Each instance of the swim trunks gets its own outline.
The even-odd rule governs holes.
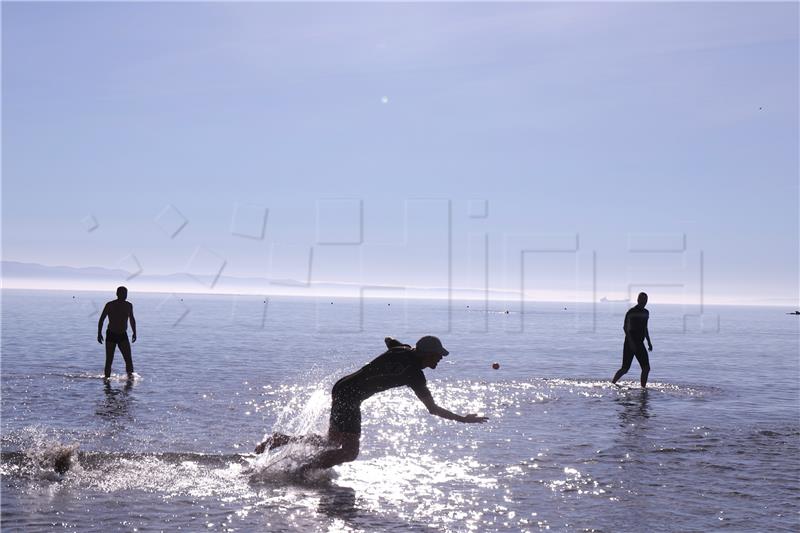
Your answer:
[[[111,342],[117,344],[122,344],[129,343],[129,339],[127,333],[127,332],[120,333],[109,331],[111,330],[106,330],[106,338],[107,342]]]

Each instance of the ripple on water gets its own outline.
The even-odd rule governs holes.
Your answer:
[[[724,390],[656,382],[649,391],[620,390],[604,381],[588,379],[536,379],[487,382],[462,380],[430,382],[436,402],[454,411],[485,413],[491,418],[487,425],[462,425],[430,416],[409,390],[391,390],[364,403],[364,431],[360,458],[329,473],[310,477],[292,475],[292,468],[303,460],[299,455],[279,468],[264,464],[280,457],[169,452],[153,453],[74,451],[74,467],[61,476],[47,474],[52,457],[46,453],[17,452],[3,455],[2,473],[7,483],[57,484],[101,500],[123,493],[137,501],[183,502],[187,515],[203,507],[211,524],[249,529],[258,524],[269,529],[316,530],[336,524],[354,529],[427,528],[446,531],[474,531],[538,529],[610,528],[643,501],[661,502],[654,515],[687,526],[699,516],[693,508],[680,515],[671,512],[694,486],[702,486],[705,500],[720,507],[726,520],[737,524],[741,513],[730,502],[746,501],[772,510],[763,489],[788,502],[797,501],[796,460],[800,430],[796,425],[732,428],[711,417],[691,417],[695,397],[724,398]],[[244,401],[249,410],[273,417],[274,423],[265,433],[325,431],[329,406],[329,381],[296,385],[264,386]],[[4,446],[30,450],[59,440],[59,433],[32,430],[2,435]],[[274,516],[268,528],[259,516]]]

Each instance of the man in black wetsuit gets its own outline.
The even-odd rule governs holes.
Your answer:
[[[355,460],[359,452],[361,428],[361,417],[360,404],[373,395],[388,389],[403,386],[410,387],[431,413],[446,419],[467,423],[484,423],[488,418],[474,414],[458,415],[436,404],[427,386],[423,368],[435,368],[441,358],[449,354],[437,337],[425,336],[419,340],[414,348],[389,337],[385,339],[388,350],[359,370],[340,379],[333,386],[330,420],[327,439],[319,435],[301,436],[292,436],[276,433],[259,444],[255,449],[256,453],[262,453],[267,447],[271,449],[302,440],[319,445],[330,445],[335,447],[319,454],[303,467],[304,470],[329,468],[342,463]]]
[[[115,350],[118,346],[124,358],[126,369],[129,379],[133,377],[134,370],[132,360],[130,342],[135,342],[137,338],[136,322],[134,317],[132,304],[126,301],[127,295],[127,287],[121,286],[116,289],[117,299],[105,304],[98,323],[97,341],[102,344],[104,340],[102,333],[102,327],[106,316],[109,320],[105,338],[105,351],[106,355],[104,373],[104,379],[109,380]],[[128,319],[130,321],[132,332],[132,337],[129,342],[127,331]]]
[[[634,356],[635,356],[641,367],[641,387],[646,388],[647,381],[650,368],[648,351],[644,348],[644,342],[646,338],[649,351],[653,349],[648,330],[649,311],[645,307],[649,298],[646,293],[642,292],[638,294],[637,305],[628,310],[625,316],[623,328],[625,335],[622,366],[617,372],[611,382],[615,384],[629,370]]]

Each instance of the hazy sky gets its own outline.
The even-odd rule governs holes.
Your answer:
[[[224,275],[304,278],[311,263],[311,279],[409,285],[485,286],[501,288],[564,292],[597,286],[598,296],[626,294],[629,284],[652,288],[683,283],[694,300],[699,292],[701,251],[705,296],[716,301],[798,299],[798,4],[694,4],[222,4],[3,3],[3,33],[3,259],[47,264],[131,268],[133,255],[147,274],[213,270],[225,260]]]

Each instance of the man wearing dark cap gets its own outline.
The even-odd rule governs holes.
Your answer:
[[[301,440],[320,445],[329,445],[335,447],[321,453],[312,459],[303,469],[324,469],[355,460],[359,452],[361,428],[361,415],[360,404],[373,395],[391,388],[406,386],[410,387],[427,408],[430,413],[440,417],[465,423],[484,423],[488,418],[474,414],[458,415],[436,404],[427,386],[423,368],[436,368],[439,361],[449,353],[436,336],[426,336],[419,339],[414,348],[389,337],[384,340],[388,350],[357,371],[341,378],[333,386],[329,429],[327,439],[319,435],[303,436],[290,436],[278,433],[272,435],[255,448],[256,453],[262,453],[267,447],[271,449]]]

